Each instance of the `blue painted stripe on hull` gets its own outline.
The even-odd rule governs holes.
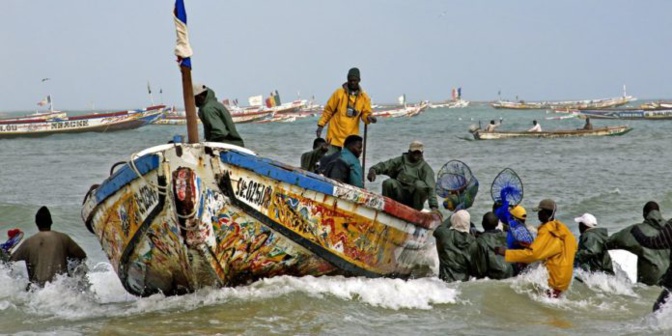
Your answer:
[[[138,177],[134,170],[127,164],[118,170],[109,178],[102,183],[100,187],[97,188],[95,196],[96,196],[97,203],[101,203],[107,198]],[[143,175],[159,167],[159,156],[154,154],[149,154],[135,160],[134,159],[135,165],[139,172]]]
[[[258,174],[306,189],[329,195],[333,195],[334,189],[334,185],[329,182],[321,176],[307,172],[299,171],[292,167],[287,166],[275,161],[233,151],[228,151],[220,154],[220,160],[225,163],[230,164],[253,171]]]

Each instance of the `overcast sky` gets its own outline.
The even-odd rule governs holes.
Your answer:
[[[284,101],[315,96],[322,104],[345,79],[348,68],[356,66],[362,70],[362,85],[376,103],[391,102],[404,93],[409,101],[448,99],[451,88],[461,86],[466,100],[496,100],[500,89],[502,98],[534,100],[553,99],[589,99],[619,96],[625,83],[629,93],[640,98],[671,98],[672,0],[547,1],[347,0],[335,1],[309,0],[269,1],[185,0],[192,47],[193,78],[213,88],[219,98],[236,98],[245,103],[248,97],[278,89]],[[182,105],[180,74],[173,54],[175,39],[172,0],[67,0],[2,0],[0,13],[0,111],[34,110],[38,101],[50,93],[57,109],[132,108],[150,105],[146,84],[150,81],[156,103],[162,101],[158,90],[163,89],[163,103]]]

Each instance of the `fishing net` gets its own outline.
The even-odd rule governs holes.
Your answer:
[[[493,181],[491,187],[491,196],[494,202],[502,202],[506,201],[510,206],[515,206],[521,203],[524,194],[523,183],[519,176],[511,168],[506,168],[499,173]]]
[[[445,199],[443,203],[445,208],[451,211],[462,209],[467,209],[471,207],[477,194],[479,185],[478,181],[472,173],[470,169],[464,162],[457,160],[451,160],[444,165],[439,171],[437,176],[436,191],[437,195]]]

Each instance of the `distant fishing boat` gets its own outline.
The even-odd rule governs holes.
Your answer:
[[[541,101],[537,102],[523,101],[522,100],[517,102],[500,100],[491,104],[492,107],[498,109],[516,109],[520,110],[535,109],[563,110],[572,109],[600,109],[621,106],[637,99],[632,96],[628,96],[624,87],[623,96],[619,97],[589,100],[559,101]]]
[[[31,114],[26,115],[17,117],[9,117],[0,119],[0,123],[4,122],[27,121],[43,121],[55,119],[63,119],[67,117],[67,113],[60,111],[48,111],[44,112],[38,112]]]
[[[372,114],[374,117],[386,118],[413,117],[418,115],[424,111],[429,107],[429,102],[422,102],[416,105],[408,105],[401,108],[398,108],[386,110],[373,111]]]
[[[46,120],[38,119],[27,119],[11,121],[0,121],[0,139],[6,138],[27,137],[39,137],[62,133],[103,132],[108,132],[138,128],[152,123],[162,116],[164,105],[158,105],[143,109],[97,114],[91,114]]]
[[[617,126],[615,127],[596,128],[592,130],[585,130],[581,129],[575,130],[562,130],[538,132],[518,131],[504,131],[486,132],[480,129],[474,129],[470,130],[475,140],[496,140],[516,138],[557,138],[578,137],[601,136],[617,136],[625,134],[631,131],[633,128],[626,126]]]
[[[461,87],[457,88],[453,88],[451,91],[451,100],[443,102],[435,103],[430,103],[428,107],[432,109],[439,108],[447,108],[451,109],[456,108],[465,108],[469,106],[470,102],[462,99],[461,92],[462,94],[462,88]]]
[[[672,109],[662,110],[653,110],[631,109],[614,109],[612,110],[580,110],[579,118],[585,119],[587,117],[595,119],[610,119],[633,120],[672,120]]]

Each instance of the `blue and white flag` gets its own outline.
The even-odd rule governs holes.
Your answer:
[[[175,53],[181,66],[185,66],[191,69],[191,63],[190,58],[193,54],[189,41],[187,25],[187,15],[183,0],[176,0],[174,11],[174,18],[176,29],[177,39],[176,44]]]

